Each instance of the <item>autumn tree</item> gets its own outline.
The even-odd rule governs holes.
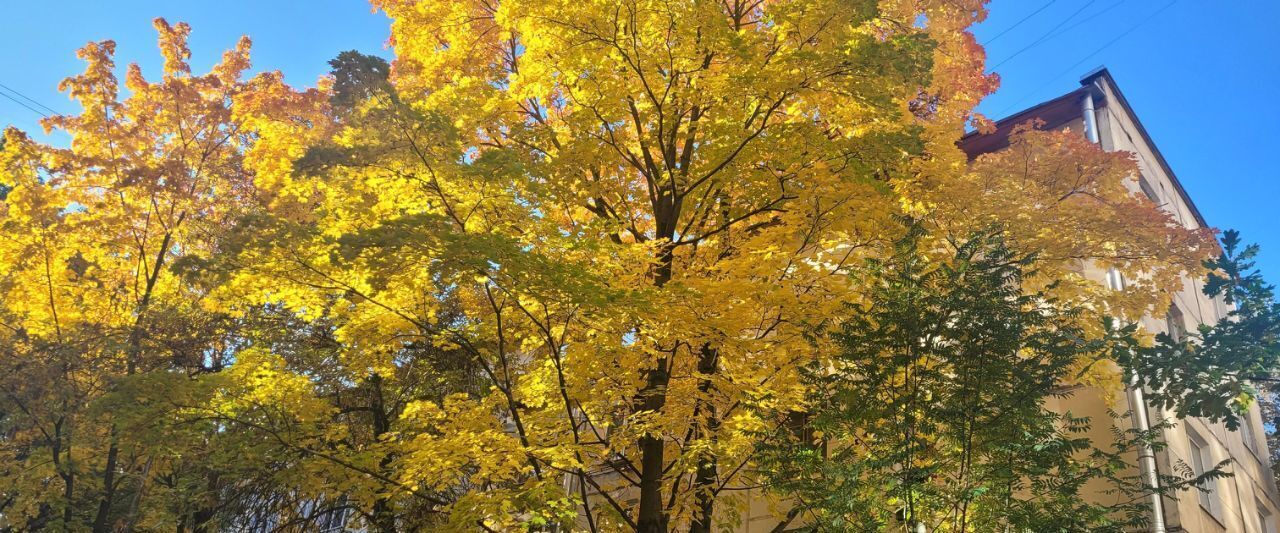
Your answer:
[[[1107,152],[1075,130],[1045,131],[1034,121],[1013,128],[1008,148],[978,157],[964,173],[926,175],[901,185],[905,194],[919,202],[922,214],[948,238],[957,239],[996,223],[1005,230],[1010,247],[1035,254],[1041,259],[1036,276],[1028,281],[1036,287],[1055,285],[1055,294],[1067,301],[1089,307],[1095,330],[1102,316],[1137,318],[1148,314],[1161,315],[1168,306],[1170,287],[1179,287],[1179,276],[1203,277],[1207,271],[1202,263],[1218,250],[1211,229],[1185,230],[1171,214],[1124,186],[1140,174],[1135,157],[1127,151]],[[1086,276],[1090,269],[1103,270],[1115,268],[1130,282],[1123,290],[1113,290]]]
[[[1157,489],[1147,487],[1126,458],[1145,444],[1159,449],[1162,425],[1144,433],[1134,429],[1115,429],[1112,440],[1097,443],[1089,434],[1094,425],[1125,427],[1114,420],[1092,420],[1058,410],[1077,390],[1079,362],[1109,360],[1116,345],[1129,346],[1129,338],[1090,337],[1083,326],[1084,309],[1057,301],[1048,288],[1025,290],[1027,279],[1036,276],[1037,257],[1013,252],[1005,243],[1005,232],[995,228],[954,242],[944,238],[941,250],[925,246],[925,228],[909,220],[910,231],[884,259],[870,259],[855,273],[872,287],[865,301],[848,306],[834,335],[839,351],[829,364],[810,363],[803,373],[811,397],[806,412],[777,413],[784,421],[761,438],[761,463],[770,474],[770,486],[791,498],[790,521],[822,531],[1038,531],[1128,531],[1145,525],[1149,512],[1146,497],[1154,492],[1173,493],[1223,473],[1215,470],[1201,477],[1166,472]],[[1114,497],[1104,504],[1089,497],[1103,485]]]
[[[461,350],[483,387],[477,392],[409,403],[399,417],[406,427],[379,442],[394,447],[395,483],[379,490],[413,498],[435,498],[458,529],[581,519],[586,529],[709,529],[718,516],[730,522],[742,506],[725,489],[748,483],[752,447],[746,430],[760,423],[745,401],[763,397],[797,403],[795,362],[813,356],[805,331],[848,296],[847,260],[885,236],[884,224],[898,204],[887,182],[927,149],[955,159],[954,134],[991,82],[981,72],[980,52],[964,29],[981,15],[980,4],[841,2],[724,3],[377,2],[392,18],[396,59],[386,85],[328,102],[273,86],[241,109],[260,138],[246,156],[277,214],[231,261],[240,267],[220,288],[226,302],[257,298],[333,324],[350,380],[393,382],[413,342]]]
[[[0,201],[2,201],[6,198],[8,193],[12,188],[12,184],[5,182],[0,182]],[[0,151],[3,151],[4,147],[4,138],[0,136]],[[0,174],[0,178],[6,175],[4,174]]]
[[[332,476],[356,466],[372,485],[353,492],[362,509],[385,508],[401,523],[405,501],[423,505],[457,530],[571,522],[589,530],[703,530],[738,519],[745,503],[738,488],[756,485],[755,439],[773,409],[803,409],[807,400],[799,369],[836,353],[830,340],[812,333],[835,322],[844,303],[860,299],[866,287],[850,270],[902,233],[893,216],[905,207],[954,232],[969,218],[958,202],[979,204],[989,222],[1010,222],[1013,246],[1047,254],[1046,275],[1073,272],[1076,301],[1154,309],[1171,271],[1199,267],[1201,235],[1172,226],[1155,206],[1136,200],[1121,184],[1134,163],[1054,132],[1026,132],[1026,147],[1045,158],[1033,175],[996,155],[969,169],[954,143],[975,101],[992,88],[967,26],[982,16],[981,3],[914,6],[893,2],[715,3],[378,2],[393,19],[394,64],[346,53],[320,90],[297,92],[272,79],[238,101],[237,115],[258,137],[245,156],[271,214],[240,221],[243,239],[207,264],[222,305],[275,305],[332,326],[339,382],[398,391],[420,345],[454,353],[460,371],[480,385],[436,398],[411,395],[389,412],[396,422],[374,442],[347,439],[348,426],[315,418],[317,381],[298,382],[251,401],[229,393],[214,415],[232,421],[272,420],[291,431],[270,430],[291,446],[325,449]],[[1118,299],[1091,286],[1073,268],[1090,259],[1159,272],[1147,288]],[[257,351],[245,360],[244,376],[314,376],[317,369],[293,365],[283,354]],[[1142,216],[1141,232],[1113,236],[1129,215]],[[1025,181],[1039,186],[1029,203],[1007,192]],[[1062,226],[1060,238],[1025,239],[1050,222]]]
[[[705,531],[741,520],[747,489],[761,484],[756,445],[780,412],[803,411],[812,400],[802,369],[833,363],[841,352],[829,332],[875,288],[858,273],[867,259],[892,255],[903,212],[924,220],[932,240],[966,235],[992,224],[1005,224],[1010,249],[1044,258],[1027,288],[1086,309],[1154,310],[1172,273],[1197,270],[1208,249],[1202,234],[1182,229],[1122,188],[1133,161],[1056,132],[1025,131],[1008,154],[983,157],[971,167],[955,144],[979,99],[995,88],[969,26],[984,17],[982,0],[590,1],[375,0],[392,20],[393,61],[344,52],[315,89],[294,89],[273,71],[245,80],[247,40],[205,76],[190,73],[185,26],[157,22],[166,71],[157,83],[130,68],[127,99],[119,98],[108,41],[84,48],[89,70],[64,85],[85,111],[47,123],[72,134],[71,148],[47,148],[9,131],[0,165],[14,189],[0,205],[4,387],[5,482],[15,488],[3,518],[25,526],[60,520],[63,528],[175,527],[200,531],[240,524],[247,513],[304,530],[330,511],[350,511],[375,530],[495,530],[570,527],[593,531]],[[1121,296],[1100,291],[1078,271],[1089,261],[1150,274],[1149,283]]]
[[[244,134],[231,123],[231,99],[243,86],[239,74],[248,67],[248,39],[244,39],[207,75],[192,75],[188,62],[187,25],[155,20],[165,67],[158,82],[145,79],[137,65],[129,65],[125,81],[129,96],[121,99],[110,40],[88,44],[77,53],[88,64],[83,74],[66,79],[60,87],[82,106],[81,114],[48,117],[44,127],[68,133],[72,142],[65,148],[41,145],[10,128],[0,160],[12,189],[0,206],[0,300],[3,433],[3,521],[19,529],[96,530],[144,527],[175,520],[156,496],[180,492],[174,477],[194,473],[178,450],[208,439],[212,433],[163,433],[135,400],[135,387],[220,366],[232,347],[234,320],[199,307],[204,294],[179,280],[169,269],[177,256],[216,249],[220,232],[252,193],[251,180],[240,164]]]

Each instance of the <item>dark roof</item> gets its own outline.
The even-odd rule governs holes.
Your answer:
[[[995,122],[996,131],[986,134],[975,131],[967,133],[958,144],[966,153],[971,161],[980,155],[995,152],[1005,148],[1009,145],[1009,136],[1013,128],[1030,120],[1038,119],[1044,121],[1043,129],[1052,130],[1057,129],[1071,121],[1082,118],[1081,99],[1088,89],[1083,87],[1066,94],[1015,113]],[[1099,101],[1098,106],[1106,105]]]
[[[1063,95],[995,121],[996,131],[989,134],[970,132],[959,141],[959,146],[973,159],[982,154],[995,152],[1008,146],[1009,133],[1015,126],[1037,118],[1044,121],[1044,129],[1056,129],[1073,120],[1082,118],[1080,99],[1091,89],[1097,97],[1102,94],[1092,87],[1100,80],[1108,86],[1121,110],[1131,118],[1144,142],[1154,155],[1158,165],[1169,178],[1182,201],[1186,204],[1201,227],[1209,227],[1201,213],[1192,201],[1177,177],[1124,96],[1118,85],[1104,66],[1086,74],[1080,81],[1081,87]],[[1099,110],[1111,103],[1099,98],[1094,104]]]

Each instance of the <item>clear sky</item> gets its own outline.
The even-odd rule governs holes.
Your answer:
[[[1280,164],[1280,105],[1273,100],[1280,89],[1280,2],[1273,0],[1018,0],[992,0],[989,19],[977,28],[978,39],[989,47],[989,65],[1003,77],[1002,88],[979,108],[995,119],[1074,89],[1083,74],[1103,64],[1108,67],[1158,146],[1211,226],[1240,229],[1247,241],[1263,244],[1263,271],[1272,282],[1280,282]],[[158,72],[160,61],[150,20],[157,16],[192,24],[192,64],[198,70],[208,67],[244,33],[254,39],[254,68],[283,70],[289,83],[308,86],[327,69],[326,61],[348,48],[387,56],[388,21],[361,0],[191,0],[176,1],[104,0],[0,1],[0,83],[61,112],[74,112],[73,104],[55,90],[59,80],[82,70],[73,52],[88,40],[115,39],[120,63],[138,62],[149,75]],[[39,115],[0,95],[0,125],[11,124],[35,133]]]
[[[980,42],[986,43],[989,67],[1002,76],[1002,87],[978,108],[996,119],[1072,90],[1084,74],[1104,64],[1210,226],[1240,230],[1245,241],[1259,243],[1263,249],[1260,265],[1269,281],[1280,284],[1280,163],[1280,106],[1274,99],[1280,91],[1280,2],[1273,0],[1092,0],[992,0],[988,19],[975,30]]]

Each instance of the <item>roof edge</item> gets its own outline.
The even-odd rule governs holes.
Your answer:
[[[1011,122],[1020,123],[1028,119],[1031,115],[1045,107],[1063,100],[1081,97],[1088,88],[1082,87],[1054,98],[1033,105],[999,119],[993,119],[993,123],[997,126],[997,130],[1001,126]],[[961,138],[961,141],[973,137],[986,135],[977,129],[965,133]]]
[[[1083,88],[1088,88],[1100,80],[1106,83],[1114,95],[1117,102],[1135,125],[1144,143],[1150,148],[1163,172],[1167,175],[1179,196],[1189,209],[1199,225],[1203,228],[1210,228],[1203,215],[1193,201],[1142,123],[1136,114],[1108,69],[1103,65],[1083,75],[1080,82]]]

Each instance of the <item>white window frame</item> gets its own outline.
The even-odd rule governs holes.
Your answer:
[[[1216,466],[1211,446],[1208,441],[1189,429],[1188,438],[1192,471],[1197,477],[1207,472],[1209,466]],[[1220,522],[1222,518],[1222,507],[1219,484],[1217,479],[1205,481],[1205,490],[1196,490],[1197,497],[1200,505],[1203,509]]]
[[[1256,456],[1258,453],[1258,445],[1257,438],[1252,421],[1251,411],[1248,411],[1241,417],[1238,432],[1247,449]]]
[[[1279,533],[1275,517],[1265,505],[1260,501],[1255,500],[1255,504],[1257,508],[1258,528],[1259,533]]]
[[[1113,267],[1108,269],[1106,273],[1106,286],[1112,290],[1119,291],[1126,288],[1126,283],[1122,272]]]

